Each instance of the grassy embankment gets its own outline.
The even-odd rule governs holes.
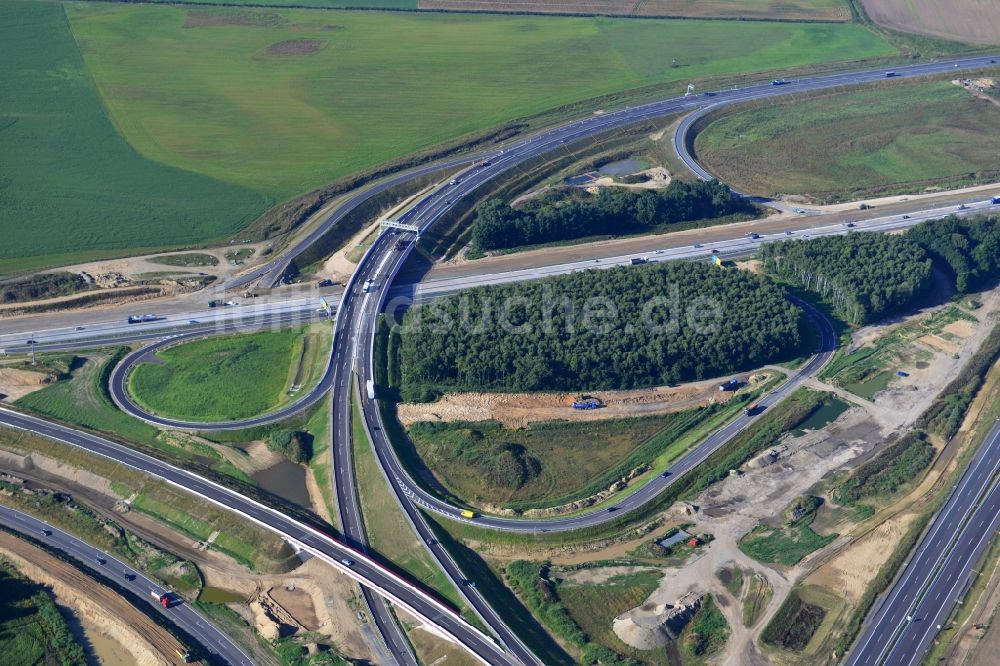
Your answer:
[[[0,651],[7,666],[83,666],[88,663],[87,656],[60,612],[49,589],[26,578],[6,558],[0,558]]]
[[[325,366],[324,360],[329,351],[330,339],[328,327],[319,325],[258,333],[216,337],[181,344],[156,352],[160,364],[147,363],[137,366],[129,377],[129,391],[143,407],[163,416],[204,421],[240,419],[270,412],[306,392],[319,381]]]
[[[248,483],[249,477],[230,463],[226,458],[212,448],[185,435],[166,433],[125,414],[114,405],[107,391],[107,378],[111,370],[127,350],[123,348],[112,354],[98,353],[89,354],[85,357],[69,355],[46,355],[40,359],[44,367],[58,376],[59,380],[14,402],[19,407],[64,422],[107,434],[120,439],[157,449],[179,461],[195,462]]]
[[[803,100],[792,100],[728,114],[710,123],[695,139],[696,153],[712,172],[738,189],[763,195],[804,194],[824,203],[904,192],[918,192],[929,186],[947,188],[996,181],[1000,175],[1000,108],[952,84],[941,80],[887,84],[856,90],[835,92]]]
[[[773,595],[773,589],[767,579],[758,573],[753,573],[749,578],[746,591],[742,599],[742,614],[744,626],[750,627],[755,624],[769,603]]]
[[[58,442],[13,430],[0,430],[0,448],[21,455],[45,456],[74,468],[89,471],[107,483],[106,492],[119,499],[128,500],[132,510],[139,511],[197,541],[208,541],[215,534],[210,546],[253,570],[266,571],[285,571],[297,561],[288,546],[274,534],[244,520],[234,514],[218,508],[163,482],[157,481],[119,463]],[[32,506],[26,503],[24,510],[33,514]],[[53,514],[41,516],[47,519],[58,517]],[[71,523],[65,529],[76,530]]]
[[[406,519],[384,477],[364,428],[356,400],[352,400],[352,444],[354,453],[356,482],[366,534],[373,551],[393,565],[400,568],[425,585],[434,590],[457,609],[464,606],[456,589],[420,542]]]
[[[12,0],[0,4],[0,42],[7,44],[5,65],[0,72],[0,151],[5,157],[5,180],[0,202],[6,213],[6,240],[0,248],[0,273],[101,258],[134,249],[185,244],[226,237],[248,223],[273,200],[249,188],[152,161],[140,146],[138,151],[121,136],[107,114],[60,4]]]
[[[197,595],[202,585],[200,575],[192,564],[181,561],[170,553],[160,549],[112,521],[97,514],[89,508],[58,494],[40,489],[25,490],[21,484],[0,481],[0,488],[3,492],[4,504],[39,518],[76,536],[88,543],[129,562],[135,567],[165,582],[179,592],[193,596]]]
[[[792,430],[834,398],[828,394],[807,390],[800,390],[760,416],[754,426],[743,431],[727,444],[707,458],[705,462],[690,472],[680,477],[653,501],[636,510],[600,526],[563,533],[499,533],[463,523],[447,523],[448,530],[457,539],[470,542],[486,542],[532,550],[544,551],[548,549],[609,539],[619,539],[626,535],[637,537],[656,529],[658,522],[655,518],[657,514],[676,501],[690,498],[716,482],[726,477],[731,469],[737,468],[761,450],[770,445],[784,433]]]

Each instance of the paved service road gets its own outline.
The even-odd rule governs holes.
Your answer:
[[[996,535],[1000,522],[1000,428],[999,421],[989,433],[943,506],[936,515],[891,589],[879,602],[867,621],[845,664],[849,666],[875,666],[880,663],[899,666],[920,664],[942,626],[973,583],[978,573],[974,568]]]
[[[212,661],[240,666],[253,666],[253,661],[228,635],[214,626],[192,607],[175,595],[171,595],[172,600],[169,608],[163,608],[151,594],[169,592],[164,587],[115,557],[80,540],[74,536],[29,515],[0,504],[0,524],[70,556],[82,566],[97,573],[99,578],[113,579],[118,586],[134,593],[139,600],[177,626],[198,642],[205,653]]]

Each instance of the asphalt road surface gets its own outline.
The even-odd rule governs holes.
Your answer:
[[[95,453],[153,476],[244,517],[280,535],[292,546],[322,560],[344,574],[371,588],[405,609],[443,637],[462,645],[483,663],[500,666],[516,664],[497,643],[470,625],[433,595],[388,570],[359,551],[325,533],[291,518],[278,511],[193,473],[95,435],[0,407],[0,425],[30,432]]]
[[[924,656],[947,619],[979,574],[974,568],[996,535],[1000,521],[1000,426],[998,422],[991,430],[948,498],[927,529],[900,575],[869,617],[845,664],[849,666],[875,666],[879,664],[906,666],[922,663]]]
[[[886,78],[884,69],[794,80],[781,85],[761,85],[656,102],[588,118],[546,131],[489,157],[489,162],[469,169],[450,184],[439,188],[421,200],[403,216],[402,221],[424,230],[430,227],[459,199],[471,193],[501,173],[529,159],[558,149],[560,144],[569,143],[603,132],[663,116],[715,106],[788,94],[877,81]],[[332,385],[335,368],[341,368],[341,381],[366,360],[357,350],[367,347],[370,355],[372,328],[379,309],[369,309],[369,302],[381,304],[382,298],[371,300],[372,290],[387,290],[398,273],[408,251],[398,252],[391,236],[383,234],[370,249],[358,267],[338,309],[334,343],[330,365],[318,391]],[[987,67],[996,62],[995,57],[985,56],[942,63],[932,63],[895,68],[895,77],[906,78]],[[570,529],[614,519],[616,515],[593,513],[583,516],[555,521],[535,521],[542,524],[533,527],[530,521],[499,522],[490,525],[502,529]],[[362,397],[362,409],[374,439],[380,462],[396,455],[382,433],[381,425],[372,426],[378,416],[374,400]],[[672,480],[669,475],[650,483],[624,501],[618,509],[624,512],[652,498]],[[694,466],[707,454],[703,448],[717,437],[723,438],[714,446],[718,446],[747,424],[748,416],[744,422],[738,419],[713,435],[684,460]],[[428,501],[430,510],[455,511],[450,507],[435,507],[433,497],[420,491],[416,486],[405,488],[405,476],[396,476],[392,469],[384,469],[387,475],[396,478],[396,485],[415,502]],[[464,636],[454,635],[477,654],[493,654],[498,649],[493,643],[466,632]],[[791,391],[804,375],[800,372],[761,402],[761,407],[766,408]],[[344,413],[340,403],[350,404],[351,391],[334,391],[334,413]],[[813,371],[828,358],[827,334],[824,329],[824,349],[804,369]],[[197,425],[199,429],[244,427],[253,423]],[[278,264],[260,268],[258,278],[279,270]],[[335,442],[335,450],[350,445],[342,438]],[[359,292],[359,277],[369,286]],[[357,334],[363,331],[367,337],[358,342]],[[308,395],[301,399],[300,406],[314,396]],[[361,307],[351,307],[355,300],[361,300]],[[478,522],[505,520],[491,517]],[[343,344],[345,337],[351,337],[352,344]],[[182,422],[174,427],[190,427]],[[322,225],[313,233],[321,233]],[[370,367],[362,375],[370,375]],[[4,411],[4,419],[12,418]]]
[[[138,600],[183,630],[200,644],[205,653],[213,662],[229,664],[236,666],[253,666],[253,661],[228,635],[211,624],[192,607],[176,596],[172,594],[169,608],[163,608],[151,593],[161,594],[167,591],[163,586],[147,577],[140,571],[110,554],[85,543],[74,536],[29,515],[0,504],[0,524],[71,556],[80,566],[97,573],[99,578],[113,579],[118,586],[135,594]]]

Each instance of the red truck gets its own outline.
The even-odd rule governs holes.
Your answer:
[[[151,589],[150,593],[153,598],[157,600],[161,606],[165,608],[169,608],[170,602],[170,596],[168,592],[161,593]]]

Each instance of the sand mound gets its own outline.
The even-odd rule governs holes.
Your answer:
[[[650,650],[665,646],[676,637],[700,606],[700,597],[686,603],[680,602],[676,605],[648,603],[626,612],[616,618],[613,623],[613,630],[622,641],[637,649]]]

